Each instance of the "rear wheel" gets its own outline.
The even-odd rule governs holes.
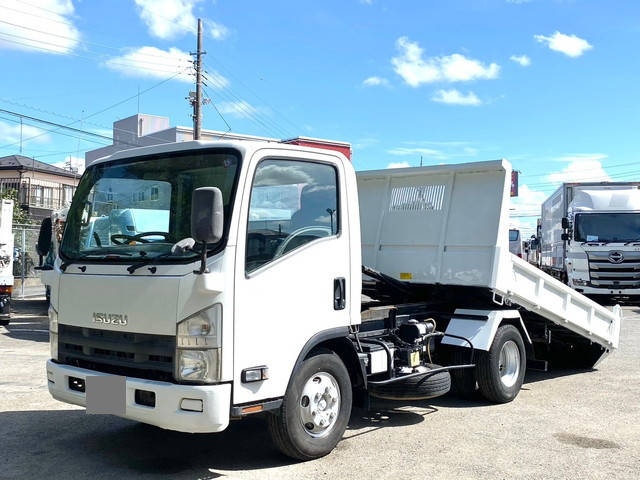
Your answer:
[[[319,353],[304,360],[299,370],[294,374],[278,412],[268,417],[269,430],[276,446],[286,455],[295,459],[308,460],[321,457],[331,452],[343,435],[350,417],[352,402],[352,390],[348,372],[339,356],[332,352]]]
[[[526,366],[526,354],[523,339],[517,328],[512,325],[502,325],[497,331],[492,344],[488,352],[478,352],[478,358],[476,370],[476,377],[480,391],[485,398],[496,403],[506,403],[512,401],[518,394],[523,382]]]

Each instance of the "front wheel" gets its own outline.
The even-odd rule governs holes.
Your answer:
[[[305,359],[300,368],[294,374],[278,412],[268,417],[269,431],[276,446],[287,456],[301,460],[309,460],[321,457],[331,452],[343,435],[351,413],[352,399],[351,383],[348,372],[338,355],[332,352],[316,354]]]
[[[476,369],[476,377],[480,392],[486,399],[498,403],[506,403],[512,401],[518,394],[523,382],[526,368],[526,353],[522,337],[517,328],[512,325],[502,325],[497,331],[492,344],[488,352],[479,352]]]

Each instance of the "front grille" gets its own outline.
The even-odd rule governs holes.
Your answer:
[[[609,258],[611,252],[607,251],[588,252],[590,281],[590,286],[614,289],[621,289],[640,288],[640,252],[633,252],[625,251],[621,252],[623,256],[623,260],[618,263],[612,262]]]
[[[156,335],[85,328],[60,324],[58,342],[58,361],[61,363],[101,372],[132,377],[173,382],[173,364],[175,348],[175,336]]]

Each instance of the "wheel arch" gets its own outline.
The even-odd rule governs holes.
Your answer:
[[[289,386],[295,373],[300,367],[304,361],[315,353],[324,349],[329,350],[337,354],[347,369],[353,388],[366,388],[366,373],[359,360],[355,347],[349,337],[349,328],[345,326],[330,329],[319,332],[312,336],[305,344],[299,354],[290,375],[288,384]]]

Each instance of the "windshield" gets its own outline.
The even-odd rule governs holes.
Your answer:
[[[178,152],[123,160],[91,166],[86,171],[81,180],[69,211],[67,224],[61,248],[61,255],[65,260],[94,259],[105,259],[117,261],[138,261],[144,258],[153,258],[160,255],[169,257],[172,245],[180,240],[191,236],[190,222],[192,193],[195,188],[213,186],[220,188],[223,197],[225,225],[223,239],[217,244],[208,246],[215,248],[222,245],[226,237],[239,163],[239,153],[228,149],[216,149],[193,152]],[[182,260],[196,256],[195,252],[185,252],[177,256]]]
[[[519,238],[519,230],[515,230],[511,229],[513,230],[509,230],[509,241],[514,242],[512,241],[517,241]]]
[[[575,227],[575,240],[583,242],[620,242],[636,240],[640,238],[640,213],[602,213],[600,214],[580,214],[576,216]]]

